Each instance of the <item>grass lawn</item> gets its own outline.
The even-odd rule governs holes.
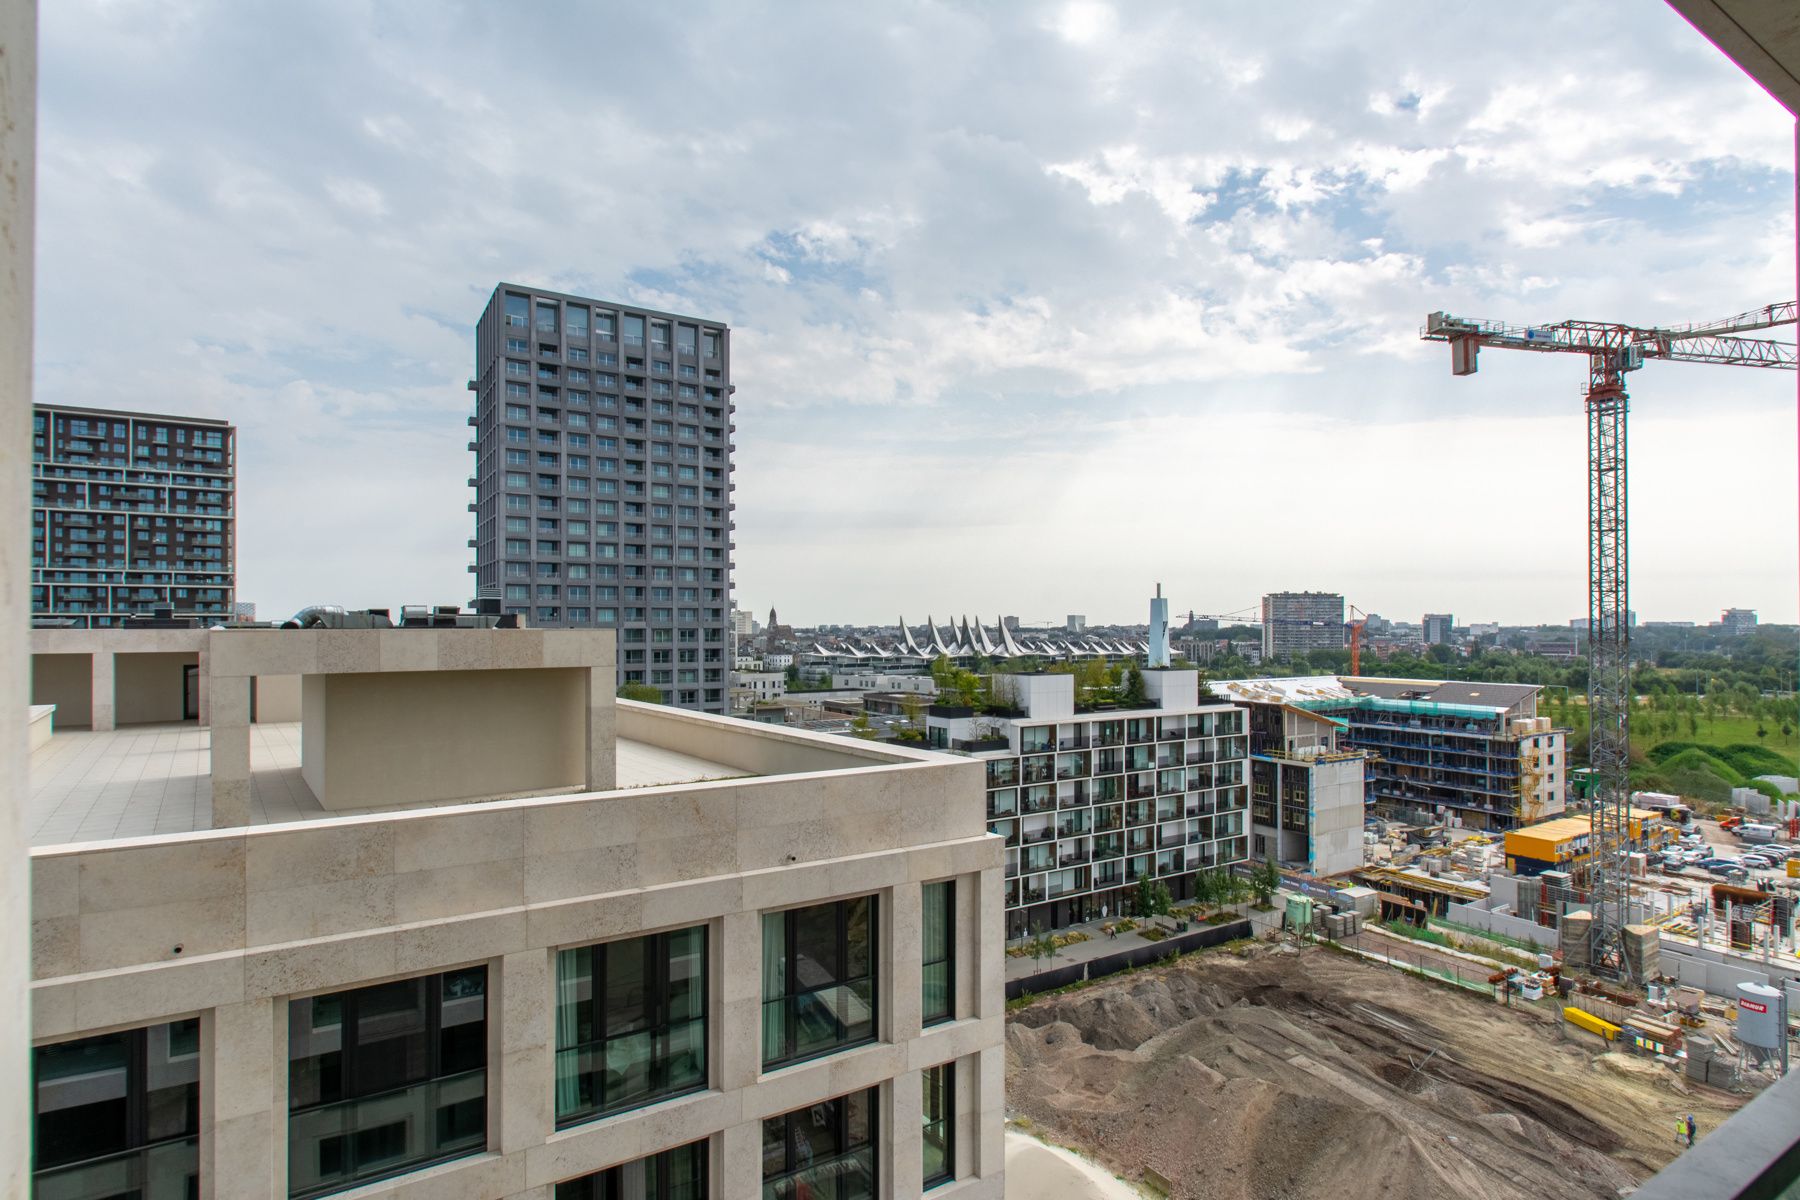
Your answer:
[[[1689,742],[1703,746],[1724,746],[1736,744],[1758,746],[1782,756],[1792,764],[1800,753],[1800,731],[1784,735],[1779,727],[1765,721],[1760,722],[1766,733],[1760,740],[1755,734],[1760,723],[1757,718],[1737,716],[1721,718],[1699,717],[1697,735],[1689,735],[1684,717],[1678,720],[1674,733],[1665,733],[1659,722],[1652,733],[1650,721],[1639,720],[1635,712],[1632,727],[1632,744],[1647,751],[1664,742]]]

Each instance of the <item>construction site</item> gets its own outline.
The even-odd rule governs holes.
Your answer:
[[[1074,1148],[1150,1194],[1193,1200],[1510,1200],[1544,1196],[1617,1197],[1655,1173],[1677,1155],[1676,1122],[1691,1112],[1703,1136],[1741,1107],[1746,1097],[1697,1081],[1562,1018],[1554,1001],[1496,1004],[1495,999],[1362,958],[1352,951],[1285,938],[1221,948],[1016,1008],[1009,1021],[1007,1095],[1013,1121],[1046,1141]]]

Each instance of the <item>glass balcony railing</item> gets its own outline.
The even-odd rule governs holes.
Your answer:
[[[875,1149],[871,1146],[845,1152],[812,1163],[793,1172],[764,1180],[762,1200],[873,1200],[876,1193]]]
[[[362,1097],[292,1113],[289,1119],[289,1195],[295,1200],[341,1190],[355,1184],[415,1170],[424,1165],[484,1151],[486,1144],[486,1073],[484,1067],[372,1096]]]
[[[765,1069],[874,1040],[875,1034],[874,979],[865,978],[763,1002]]]
[[[91,1197],[133,1196],[146,1200],[183,1200],[198,1195],[198,1138],[187,1138],[164,1142],[131,1151],[38,1171],[33,1174],[33,1196],[39,1200],[87,1200]]]

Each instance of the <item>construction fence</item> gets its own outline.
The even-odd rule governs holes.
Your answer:
[[[1495,993],[1495,985],[1488,982],[1496,969],[1485,964],[1466,961],[1445,953],[1428,944],[1409,944],[1392,937],[1359,933],[1339,940],[1335,944],[1366,957],[1378,959],[1403,970],[1445,982],[1492,997]]]
[[[1168,937],[1160,942],[1149,943],[1066,966],[1050,968],[1027,976],[1008,980],[1005,986],[1006,998],[1009,1002],[1025,995],[1037,995],[1084,981],[1098,980],[1126,970],[1150,965],[1175,956],[1252,936],[1251,923],[1247,918]]]

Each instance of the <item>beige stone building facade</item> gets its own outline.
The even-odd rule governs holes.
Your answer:
[[[201,637],[211,723],[60,731],[34,754],[29,829],[50,830],[30,851],[37,1187],[141,1187],[144,1195],[279,1197],[883,1196],[999,1197],[1002,1193],[1003,1053],[1002,842],[985,831],[982,766],[971,761],[613,700],[612,633],[551,630],[213,631]],[[301,720],[249,728],[249,679],[299,677]],[[186,789],[185,827],[136,837],[132,807]]]

